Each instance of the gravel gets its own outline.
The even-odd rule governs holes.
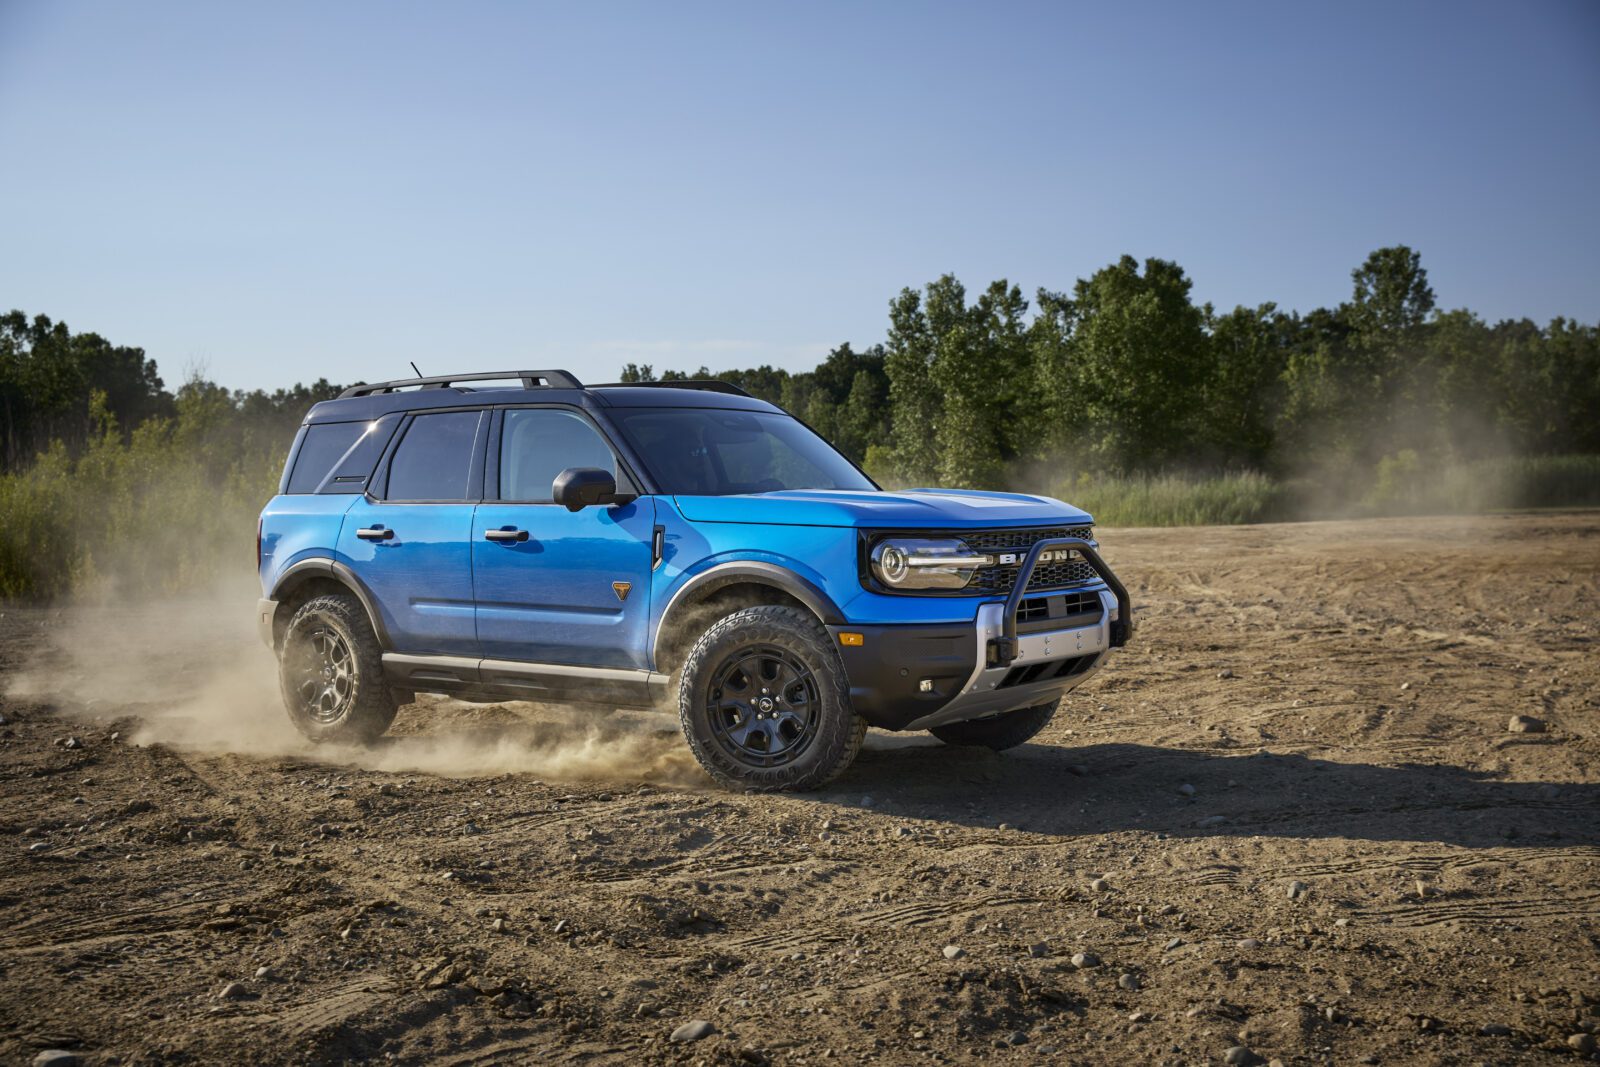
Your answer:
[[[1259,1058],[1250,1048],[1241,1045],[1228,1048],[1224,1054],[1224,1063],[1231,1065],[1247,1065],[1257,1063]]]
[[[1177,786],[1177,792],[1186,797],[1193,797],[1196,793],[1196,788],[1191,784],[1185,783]]]
[[[942,950],[944,957],[948,960],[954,960],[959,959],[967,955],[966,951],[960,947],[955,945],[947,945]]]
[[[1078,969],[1091,969],[1100,966],[1101,961],[1095,954],[1088,952],[1080,952],[1073,955],[1070,960],[1072,966]]]
[[[1544,720],[1532,716],[1522,715],[1513,715],[1509,719],[1507,727],[1508,732],[1517,733],[1542,733],[1547,731],[1547,725]]]

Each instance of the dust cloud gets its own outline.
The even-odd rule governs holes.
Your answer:
[[[372,746],[312,744],[292,726],[280,700],[274,659],[255,633],[252,609],[257,593],[248,576],[200,595],[143,604],[84,601],[52,611],[45,644],[9,682],[6,696],[50,702],[66,717],[87,721],[136,720],[122,731],[129,744],[166,746],[200,754],[294,759],[381,772],[477,777],[517,774],[552,780],[642,782],[691,786],[706,784],[677,729],[676,717],[658,712],[555,707],[523,703],[476,705],[425,695],[401,710],[389,733]]]

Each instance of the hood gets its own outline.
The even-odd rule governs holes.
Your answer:
[[[676,496],[679,511],[690,521],[813,526],[953,529],[1031,525],[1082,525],[1092,523],[1091,516],[1056,499],[1031,495],[961,490],[917,489],[898,492],[834,490],[799,490],[728,496]]]

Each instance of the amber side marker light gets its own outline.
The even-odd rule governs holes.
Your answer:
[[[842,632],[838,635],[840,644],[846,646],[858,647],[864,645],[864,634],[857,632]]]

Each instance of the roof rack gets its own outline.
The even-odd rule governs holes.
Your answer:
[[[524,388],[561,388],[580,389],[584,386],[569,372],[562,370],[512,370],[507,371],[433,377],[422,377],[351,386],[339,394],[339,399],[394,392],[403,388],[442,389],[451,387],[459,383],[519,379]]]
[[[714,392],[753,398],[751,394],[739,386],[721,380],[686,379],[682,380],[664,380],[641,382],[608,383],[590,388],[632,388],[636,387],[659,388],[680,388]]]

